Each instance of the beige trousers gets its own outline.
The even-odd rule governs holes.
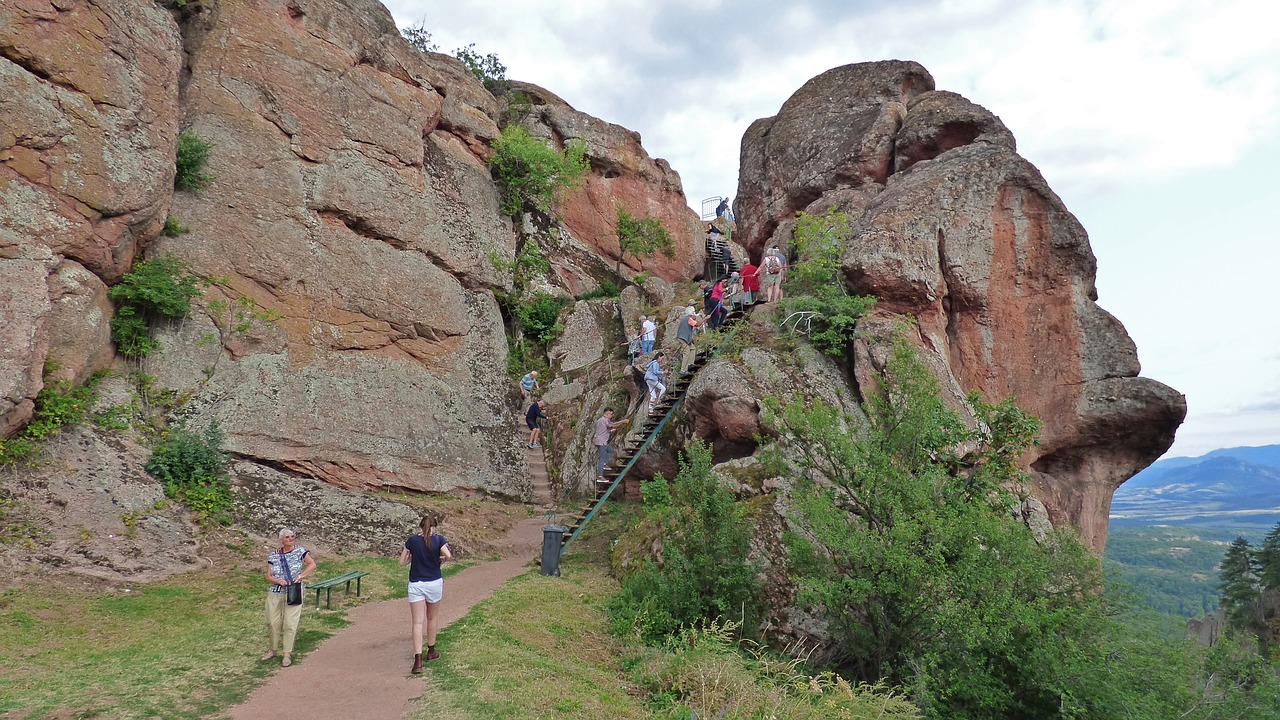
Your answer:
[[[283,632],[283,653],[292,653],[296,634],[299,623],[303,604],[292,606],[286,605],[286,592],[274,593],[268,592],[266,600],[266,620],[270,636],[270,651],[275,652],[280,649],[281,636]]]

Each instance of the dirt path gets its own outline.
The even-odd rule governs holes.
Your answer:
[[[241,704],[230,709],[226,717],[236,720],[313,720],[320,717],[393,719],[405,718],[425,687],[421,676],[411,676],[409,612],[404,598],[362,605],[349,612],[351,624],[321,644],[319,648],[288,668],[279,670]],[[541,552],[543,518],[535,517],[521,521],[502,539],[503,560],[485,563],[467,569],[447,579],[441,607],[441,628],[464,616],[474,604],[486,598],[509,579],[527,570],[529,562]]]

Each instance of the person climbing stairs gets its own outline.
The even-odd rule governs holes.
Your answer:
[[[561,543],[561,553],[570,544],[620,485],[638,457],[659,434],[674,411],[680,404],[697,373],[710,361],[717,351],[704,348],[700,350],[688,368],[679,374],[663,396],[661,402],[653,408],[639,429],[638,434],[629,440],[603,473],[603,479],[597,478],[594,497],[589,499],[569,516],[560,520],[567,529]],[[746,316],[740,308],[729,312],[726,317],[724,327],[736,333],[736,324]]]

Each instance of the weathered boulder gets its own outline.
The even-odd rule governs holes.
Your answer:
[[[883,184],[894,169],[892,159],[896,136],[906,114],[906,106],[916,97],[934,89],[933,77],[918,63],[893,60],[842,66],[825,72],[808,81],[785,102],[776,116],[755,121],[748,129],[742,141],[738,190],[734,208],[739,227],[735,237],[756,258],[779,222],[794,215],[827,191],[843,185],[855,187],[869,183]]]
[[[559,147],[575,140],[584,141],[591,169],[583,188],[569,193],[561,211],[563,226],[582,242],[592,247],[598,255],[616,261],[618,256],[617,209],[624,209],[635,217],[652,216],[660,221],[674,239],[674,256],[670,258],[659,252],[641,261],[629,255],[622,262],[628,273],[647,271],[668,281],[685,280],[700,272],[705,251],[701,241],[701,222],[687,204],[679,175],[664,159],[652,159],[642,146],[639,133],[577,111],[561,98],[536,85],[513,81],[503,97],[509,113],[518,117],[534,136],[550,140]]]
[[[127,271],[139,246],[154,238],[163,224],[172,188],[178,121],[178,74],[182,65],[181,44],[177,26],[167,12],[152,0],[120,0],[116,2],[52,2],[48,0],[27,0],[0,5],[0,123],[0,228],[0,245],[41,244],[83,265],[109,283]]]
[[[190,69],[183,92],[186,123],[214,148],[208,169],[215,178],[202,193],[177,193],[173,209],[192,231],[157,243],[155,252],[184,259],[201,276],[219,279],[204,299],[205,314],[161,332],[162,355],[148,361],[148,371],[169,387],[199,387],[192,408],[221,421],[230,450],[247,459],[354,489],[400,488],[424,491],[479,491],[520,498],[529,492],[507,414],[506,341],[494,290],[510,283],[489,257],[513,258],[515,241],[510,225],[499,215],[497,193],[485,162],[486,145],[497,135],[493,97],[454,58],[418,52],[401,37],[387,10],[374,0],[229,1],[205,5],[183,24]],[[239,307],[258,315],[240,323]]]
[[[552,342],[548,349],[548,358],[559,366],[561,372],[569,372],[589,366],[608,356],[616,356],[617,344],[621,341],[618,304],[612,300],[578,301],[568,312],[563,322],[564,329],[559,338]]]
[[[1035,480],[1034,492],[1055,525],[1074,524],[1085,542],[1100,551],[1105,542],[1109,503],[1115,488],[1168,449],[1187,408],[1180,393],[1141,376],[1135,348],[1119,321],[1096,305],[1095,262],[1084,230],[1032,165],[1017,155],[1013,138],[996,116],[954,93],[932,92],[932,80],[920,65],[896,62],[844,66],[814,78],[789,99],[777,117],[757,122],[744,139],[739,204],[740,234],[753,251],[790,233],[786,224],[796,208],[818,213],[833,205],[849,215],[853,231],[842,264],[850,291],[877,296],[877,314],[859,324],[864,334],[851,364],[861,393],[881,373],[891,327],[900,324],[937,376],[952,407],[967,415],[963,395],[975,389],[993,401],[1009,397],[1045,423],[1040,445],[1022,459]]]

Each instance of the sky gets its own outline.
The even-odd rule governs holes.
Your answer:
[[[917,60],[932,73],[938,89],[957,92],[997,114],[1016,137],[1020,154],[1035,164],[1089,233],[1098,264],[1099,304],[1122,321],[1137,345],[1144,374],[1185,393],[1190,411],[1168,456],[1196,456],[1220,447],[1280,443],[1280,311],[1274,299],[1280,267],[1280,169],[1280,27],[1267,0],[788,0],[451,0],[390,0],[385,3],[401,27],[422,24],[445,53],[474,42],[476,52],[497,54],[511,78],[541,85],[588,114],[638,131],[650,156],[666,158],[681,176],[688,201],[696,211],[705,197],[736,194],[740,137],[753,120],[774,115],[790,95],[815,74],[848,63],[888,59]]]

